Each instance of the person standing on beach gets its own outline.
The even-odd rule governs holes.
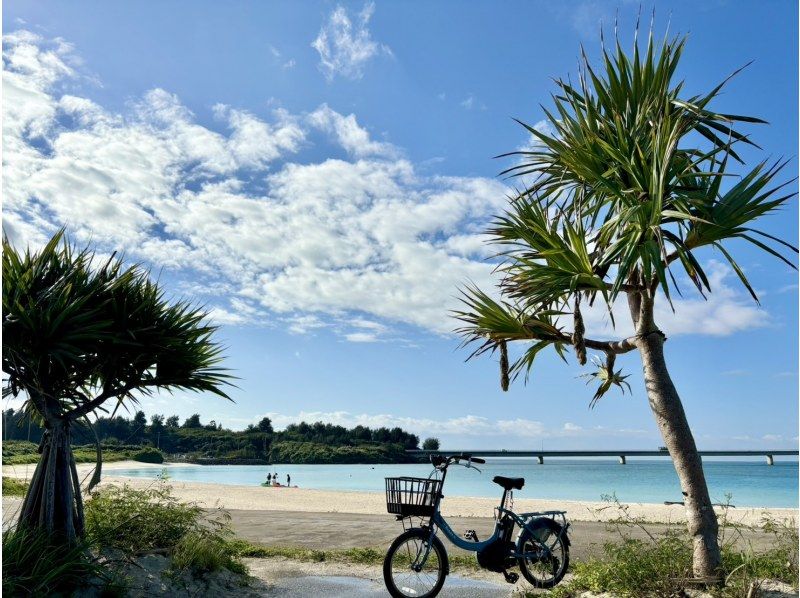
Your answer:
[[[266,481],[268,485],[271,485],[272,475],[271,473],[268,473]]]
[[[287,474],[287,486],[288,488],[291,484],[291,479],[289,474]]]

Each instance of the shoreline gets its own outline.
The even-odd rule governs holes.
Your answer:
[[[100,486],[125,484],[133,488],[142,489],[164,483],[172,487],[174,495],[182,501],[193,502],[204,508],[332,513],[375,514],[386,514],[385,493],[348,490],[324,490],[301,488],[248,486],[170,480],[163,482],[154,479],[132,478],[114,475],[114,471],[132,467],[164,470],[166,464],[148,464],[130,461],[103,463],[103,480]],[[569,519],[579,521],[607,522],[624,515],[614,504],[607,502],[524,498],[514,498],[514,509],[518,512],[565,510]],[[499,498],[456,496],[447,495],[442,501],[442,513],[450,517],[491,517]],[[686,523],[684,506],[653,503],[623,503],[629,517],[653,523]],[[762,524],[765,517],[783,521],[798,520],[798,508],[741,507],[728,509],[728,520],[733,524],[756,526]],[[33,473],[34,464],[3,466],[2,475],[26,479]],[[78,464],[78,474],[85,482],[94,467],[93,462]],[[714,508],[719,515],[722,508]]]
[[[321,513],[387,514],[384,492],[367,492],[352,490],[322,490],[303,488],[248,486],[169,480],[162,482],[153,479],[133,478],[114,475],[114,471],[132,467],[152,469],[165,469],[165,464],[140,463],[133,461],[115,461],[103,464],[103,480],[99,486],[124,485],[139,489],[149,488],[162,483],[172,487],[173,494],[182,501],[193,502],[204,508]],[[614,503],[594,501],[514,498],[514,511],[521,512],[562,510],[567,512],[567,517],[574,521],[609,521],[624,515]],[[442,513],[447,517],[491,517],[499,498],[459,496],[447,495],[442,502]],[[686,523],[684,506],[653,503],[623,503],[630,517],[653,523]],[[728,519],[731,523],[750,526],[761,525],[765,517],[783,521],[798,520],[798,508],[754,507],[742,507],[728,509]],[[3,466],[3,476],[27,479],[33,472],[34,464]],[[85,483],[94,468],[94,463],[79,463],[78,474]],[[720,515],[723,509],[716,507],[715,511]]]

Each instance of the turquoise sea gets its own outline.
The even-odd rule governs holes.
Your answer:
[[[499,496],[499,488],[491,482],[494,475],[520,476],[527,480],[524,489],[514,494],[519,498],[532,498],[599,501],[606,495],[615,494],[620,501],[657,503],[682,500],[679,483],[670,460],[629,458],[626,466],[609,459],[549,459],[541,466],[534,460],[519,458],[489,458],[481,473],[459,467],[451,468],[445,486],[445,496]],[[258,486],[264,481],[268,472],[277,472],[281,483],[286,483],[286,475],[291,474],[292,484],[305,488],[353,491],[384,492],[384,477],[408,475],[427,477],[431,470],[429,465],[296,465],[251,466],[237,465],[192,466],[172,464],[165,467],[171,480]],[[729,493],[732,505],[744,507],[798,507],[798,461],[789,459],[781,460],[776,459],[774,466],[767,466],[765,459],[741,460],[703,460],[713,502],[725,502]],[[162,471],[152,468],[115,469],[113,475],[142,478],[156,478]]]

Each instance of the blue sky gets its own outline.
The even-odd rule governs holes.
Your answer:
[[[490,357],[465,364],[448,313],[459,284],[471,279],[490,287],[492,279],[479,232],[504,205],[505,182],[495,175],[508,164],[491,157],[531,141],[511,117],[541,124],[554,77],[575,74],[580,44],[597,60],[601,20],[610,34],[616,13],[623,43],[630,46],[638,2],[247,3],[191,2],[16,2],[4,5],[4,229],[16,243],[36,245],[63,223],[78,242],[94,241],[104,250],[119,248],[151,265],[172,294],[193,296],[211,307],[240,383],[232,405],[202,395],[165,395],[142,402],[146,413],[197,413],[237,429],[268,413],[279,426],[301,419],[403,427],[455,447],[657,447],[661,443],[646,401],[637,355],[618,360],[631,375],[632,395],[610,394],[592,411],[579,366],[544,355],[528,383],[500,392],[497,365]],[[731,245],[763,301],[756,307],[715,253],[705,253],[715,292],[707,302],[687,292],[674,315],[662,309],[660,322],[669,335],[667,358],[701,448],[798,445],[797,274],[768,256],[735,244]],[[791,158],[785,179],[797,173],[797,6],[787,2],[664,2],[657,5],[656,29],[690,34],[680,72],[689,94],[707,90],[744,63],[755,62],[731,83],[716,106],[719,111],[760,116],[771,123],[748,131],[764,149],[743,151],[746,161],[783,156]],[[763,229],[790,240],[797,240],[797,201],[762,222]],[[601,315],[588,315],[589,330],[609,334]],[[645,26],[652,6],[644,2]]]

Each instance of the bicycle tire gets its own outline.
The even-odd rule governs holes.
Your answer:
[[[442,588],[449,571],[449,561],[445,547],[439,539],[434,536],[431,545],[431,550],[436,556],[438,565],[436,582],[428,592],[423,594],[416,593],[412,594],[406,593],[397,587],[392,567],[395,553],[401,548],[408,544],[410,540],[418,540],[426,545],[430,539],[430,531],[419,528],[412,528],[399,536],[393,541],[388,550],[383,565],[383,574],[386,587],[393,598],[408,598],[413,595],[417,598],[433,598],[438,595]]]
[[[518,563],[521,573],[532,586],[537,588],[548,589],[552,588],[562,580],[569,568],[569,547],[570,543],[566,533],[560,524],[552,519],[542,518],[533,524],[533,528],[524,528],[520,534],[517,543],[517,552],[524,553],[526,545],[533,537],[535,544],[541,545],[540,541],[534,537],[534,533],[544,531],[549,535],[555,535],[557,539],[552,546],[559,546],[560,555],[557,559],[557,567],[550,577],[537,578],[529,567],[528,559],[518,557]]]

